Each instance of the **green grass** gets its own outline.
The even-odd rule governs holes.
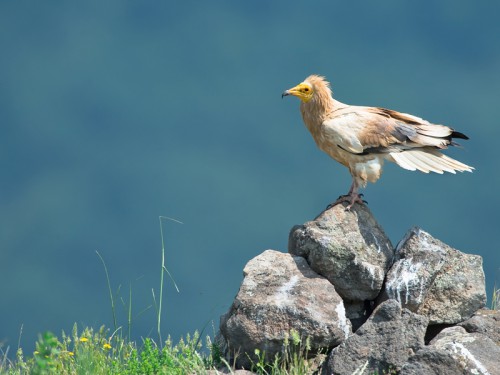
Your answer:
[[[113,321],[113,331],[102,326],[97,332],[91,326],[79,330],[76,323],[70,335],[63,332],[59,337],[48,331],[40,335],[33,353],[25,354],[22,348],[18,348],[14,359],[8,359],[9,348],[4,350],[0,345],[0,375],[22,375],[26,374],[41,375],[87,374],[91,375],[108,374],[162,374],[175,375],[208,374],[210,370],[225,369],[231,373],[235,369],[223,358],[220,347],[213,343],[209,335],[203,340],[198,332],[187,336],[174,345],[169,337],[163,342],[161,331],[161,320],[163,305],[163,294],[165,275],[169,277],[178,293],[179,289],[165,264],[165,250],[163,230],[163,221],[168,220],[182,224],[179,220],[159,216],[162,249],[161,254],[160,287],[158,296],[152,289],[153,306],[156,310],[157,341],[148,336],[139,343],[130,340],[132,323],[132,288],[130,287],[128,305],[122,299],[122,303],[128,309],[127,322],[122,326],[117,323],[116,302],[119,293],[113,293],[110,277],[106,264],[100,253],[96,252],[103,266],[107,284]],[[257,362],[253,364],[252,371],[260,375],[301,375],[312,374],[317,367],[316,363],[306,359],[309,349],[307,340],[303,340],[292,331],[284,343],[283,354],[275,357],[273,363],[265,363],[265,353],[259,353]]]
[[[64,332],[58,337],[49,332],[40,335],[35,352],[26,357],[21,348],[17,351],[15,360],[9,360],[4,357],[0,362],[0,374],[12,375],[31,374],[37,375],[54,374],[122,374],[126,375],[151,374],[181,375],[192,374],[208,374],[210,370],[225,369],[230,373],[234,371],[233,367],[222,358],[220,348],[208,337],[203,341],[198,333],[187,336],[174,345],[169,338],[160,346],[151,338],[144,339],[140,345],[102,327],[97,332],[88,327],[79,332],[76,323],[70,335]],[[260,375],[300,375],[313,374],[318,367],[318,362],[306,360],[308,341],[299,339],[296,333],[292,332],[289,339],[285,340],[283,355],[275,357],[272,363],[265,363],[263,353],[257,352],[259,360],[252,365],[252,371]]]
[[[198,333],[188,336],[174,346],[169,338],[163,344],[161,348],[150,338],[145,338],[139,346],[102,327],[97,332],[90,328],[86,328],[79,332],[76,323],[71,334],[62,333],[60,338],[49,332],[40,335],[35,352],[26,359],[22,349],[18,349],[15,360],[11,361],[5,359],[0,365],[0,374],[126,374],[167,374],[171,375],[196,374],[203,374],[219,365],[220,360],[213,351],[214,347],[208,338],[204,345],[208,350],[208,354],[201,354],[202,344]]]
[[[253,365],[251,369],[254,373],[265,375],[294,375],[313,374],[320,373],[320,366],[326,358],[326,354],[322,352],[317,353],[309,360],[310,349],[311,351],[309,338],[302,338],[297,331],[293,330],[289,333],[285,334],[285,338],[283,344],[282,353],[275,356],[274,360],[270,362],[265,360],[265,353],[261,353],[257,348],[254,352],[258,359],[257,361],[251,361]]]

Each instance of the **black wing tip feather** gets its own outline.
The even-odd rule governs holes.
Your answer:
[[[468,140],[469,138],[469,137],[462,133],[457,131],[453,131],[451,134],[451,138],[458,138]]]

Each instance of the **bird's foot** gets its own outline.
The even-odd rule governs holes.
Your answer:
[[[337,205],[346,202],[349,204],[345,207],[346,211],[350,211],[351,207],[356,203],[363,204],[367,204],[367,201],[366,201],[362,199],[363,195],[364,194],[352,193],[351,194],[343,195],[339,196],[339,197],[336,201],[332,203],[327,206],[327,210]]]

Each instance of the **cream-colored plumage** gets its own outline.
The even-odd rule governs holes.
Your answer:
[[[366,186],[367,182],[375,182],[380,178],[384,160],[389,160],[408,170],[418,170],[426,173],[433,172],[437,173],[463,171],[471,172],[473,168],[449,157],[439,151],[455,144],[453,138],[469,139],[465,135],[447,126],[434,124],[415,116],[387,109],[374,107],[351,106],[333,99],[329,83],[322,76],[312,75],[298,85],[284,92],[282,96],[293,95],[301,99],[300,110],[305,124],[320,149],[348,168],[354,180],[348,194],[339,198],[334,204],[349,202],[348,209],[356,202],[363,203],[357,188]]]

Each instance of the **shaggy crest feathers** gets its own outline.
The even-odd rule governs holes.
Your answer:
[[[315,75],[311,75],[305,79],[304,83],[307,83],[311,85],[313,89],[313,96],[312,101],[316,104],[322,106],[326,108],[330,108],[332,100],[332,92],[330,84],[323,76]]]

